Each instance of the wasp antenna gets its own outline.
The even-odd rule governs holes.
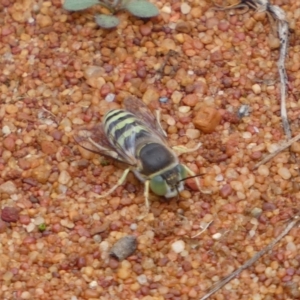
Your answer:
[[[177,182],[178,183],[182,181],[184,181],[188,179],[199,177],[204,175],[205,173],[201,174],[199,174],[190,176],[182,179]]]

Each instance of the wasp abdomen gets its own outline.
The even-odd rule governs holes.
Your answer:
[[[113,110],[108,112],[104,120],[104,128],[106,135],[112,144],[113,145],[118,148],[121,147],[126,151],[136,153],[136,148],[140,141],[145,139],[147,137],[151,136],[151,134],[145,126],[136,116],[131,113],[124,110]]]

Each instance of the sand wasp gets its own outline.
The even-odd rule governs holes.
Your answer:
[[[89,130],[79,130],[75,139],[80,146],[86,149],[114,159],[129,166],[115,185],[104,194],[98,196],[98,198],[103,198],[109,195],[119,186],[123,184],[129,172],[132,171],[139,180],[144,183],[144,194],[147,211],[149,210],[149,189],[158,196],[162,196],[169,198],[176,196],[185,188],[183,182],[188,176],[195,176],[194,172],[184,165],[179,163],[178,156],[183,153],[191,152],[196,150],[200,147],[200,143],[194,149],[189,149],[183,146],[176,146],[171,149],[166,140],[167,136],[160,123],[160,112],[156,111],[156,116],[154,116],[148,107],[140,100],[134,97],[130,97],[124,100],[124,109],[117,109],[111,110],[105,115],[102,123]],[[195,178],[199,190],[201,190],[198,178]]]

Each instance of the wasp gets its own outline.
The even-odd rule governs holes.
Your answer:
[[[106,113],[102,123],[89,130],[84,129],[80,130],[75,138],[76,142],[82,147],[93,152],[110,157],[128,166],[117,183],[104,194],[97,196],[97,198],[105,198],[116,190],[116,188],[124,183],[129,172],[132,171],[139,180],[144,183],[144,194],[147,211],[149,211],[149,189],[155,194],[167,198],[177,196],[184,188],[184,181],[188,176],[195,177],[197,187],[201,190],[200,184],[194,172],[184,165],[179,163],[178,156],[183,153],[195,151],[202,145],[198,144],[195,148],[189,149],[183,146],[176,146],[172,148],[168,145],[167,136],[160,123],[160,111],[156,111],[156,117],[140,99],[133,97],[129,97],[124,100],[124,109],[113,109]]]

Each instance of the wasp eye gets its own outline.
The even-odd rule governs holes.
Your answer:
[[[168,190],[168,186],[167,183],[163,177],[159,175],[158,175],[154,177],[150,180],[150,187],[153,192],[157,195],[161,196],[165,196]]]
[[[178,165],[178,169],[180,177],[179,181],[180,180],[182,180],[186,178],[188,174],[188,173],[185,167],[181,164]]]

